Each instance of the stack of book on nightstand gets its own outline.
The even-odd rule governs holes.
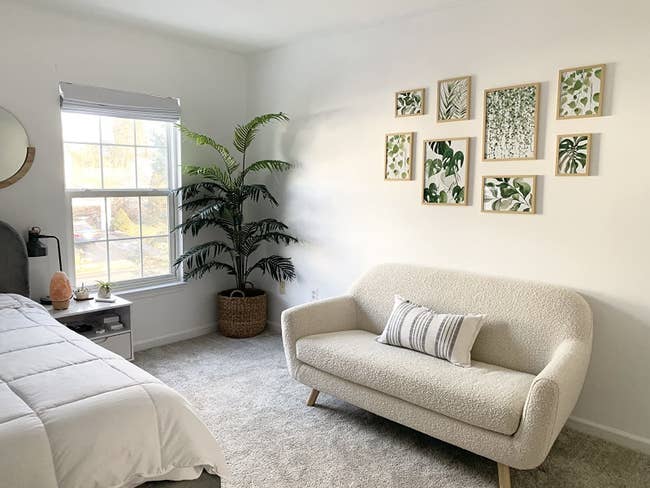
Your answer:
[[[120,330],[124,328],[124,325],[120,321],[119,315],[107,315],[102,317],[101,317],[99,326],[96,330],[97,333],[101,333]],[[102,329],[105,329],[101,332],[98,332]]]

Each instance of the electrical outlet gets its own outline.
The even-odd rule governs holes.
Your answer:
[[[280,281],[279,284],[279,291],[280,295],[284,295],[286,292],[286,282],[284,281]]]
[[[313,289],[311,293],[312,301],[318,300],[319,298],[319,291],[316,287],[316,289]]]

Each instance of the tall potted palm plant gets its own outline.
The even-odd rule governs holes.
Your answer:
[[[197,144],[210,146],[219,154],[220,163],[209,166],[183,165],[184,173],[199,179],[179,188],[177,192],[181,199],[180,207],[184,212],[185,219],[175,230],[195,236],[205,229],[220,229],[220,238],[199,244],[182,254],[173,264],[177,267],[183,265],[185,280],[198,279],[212,271],[223,271],[234,278],[234,287],[217,294],[219,331],[223,334],[230,337],[251,337],[263,331],[266,325],[267,313],[266,293],[252,284],[251,278],[254,273],[268,274],[274,281],[292,281],[295,277],[295,270],[290,258],[277,255],[271,255],[257,258],[252,257],[264,243],[289,244],[297,242],[296,238],[286,232],[288,228],[284,223],[273,218],[250,220],[245,217],[245,202],[264,202],[276,207],[278,203],[265,184],[248,182],[248,177],[259,172],[283,172],[293,167],[286,161],[262,159],[247,165],[246,155],[259,129],[272,121],[289,121],[284,113],[272,113],[256,117],[246,124],[235,126],[233,145],[241,155],[241,161],[237,160],[225,146],[217,143],[209,137],[192,131],[182,125],[178,125],[182,134]]]

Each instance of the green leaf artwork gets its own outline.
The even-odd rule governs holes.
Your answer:
[[[413,133],[397,133],[386,135],[385,144],[385,180],[411,180],[411,167],[413,152]]]
[[[465,205],[468,192],[467,187],[469,138],[460,138],[458,139],[436,140],[427,140],[424,144],[424,178],[423,201],[428,204],[442,204]]]
[[[407,90],[405,91],[397,92],[395,98],[395,113],[396,117],[418,115],[424,115],[424,88],[421,89]]]
[[[535,213],[535,176],[487,176],[483,178],[483,200],[482,209],[486,212],[498,212]]]
[[[438,121],[442,122],[468,120],[470,109],[470,97],[471,77],[463,77],[439,81],[438,86]]]
[[[530,84],[496,89],[486,90],[485,95],[484,149],[483,160],[504,160],[535,159],[537,142],[537,118],[539,91],[540,87],[539,83]]]
[[[558,136],[558,146],[556,175],[589,175],[589,169],[591,142],[591,134],[577,134],[573,135]]]
[[[558,101],[558,118],[575,118],[600,116],[602,113],[602,91],[605,69],[605,65],[595,65],[585,67],[564,69],[560,71],[558,86],[559,86]]]

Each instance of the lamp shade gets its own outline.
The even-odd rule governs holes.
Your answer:
[[[72,294],[72,287],[68,278],[65,272],[59,271],[54,273],[50,283],[49,293],[54,309],[59,310],[64,310],[68,308]]]
[[[33,228],[29,230],[28,237],[27,248],[29,257],[35,257],[46,256],[48,253],[47,245],[46,247],[39,239],[40,235],[40,229],[37,228]],[[34,230],[38,229],[38,231]]]

